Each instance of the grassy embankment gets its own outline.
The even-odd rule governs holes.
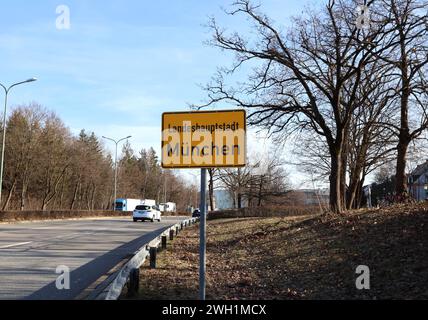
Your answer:
[[[395,207],[381,210],[359,210],[340,217],[336,216],[226,219],[209,221],[207,229],[207,299],[428,299],[428,206],[422,204]],[[196,299],[198,295],[198,227],[194,226],[182,232],[167,250],[158,255],[158,269],[150,270],[146,265],[142,267],[141,290],[138,299]],[[360,291],[355,286],[357,265],[368,265],[371,273],[371,289]]]

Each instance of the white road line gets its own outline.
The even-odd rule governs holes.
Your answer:
[[[17,243],[13,244],[0,247],[0,249],[5,249],[15,247],[24,245],[32,243],[33,242],[24,242],[20,243]]]

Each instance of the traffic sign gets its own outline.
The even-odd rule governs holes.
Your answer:
[[[167,169],[180,168],[205,168],[228,167],[243,167],[246,163],[246,112],[243,110],[223,110],[219,111],[177,112],[168,112],[163,114],[162,119],[162,167]]]

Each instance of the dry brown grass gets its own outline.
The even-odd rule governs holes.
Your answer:
[[[413,206],[398,206],[384,210],[358,211],[339,217],[319,217],[259,218],[229,219],[209,221],[207,229],[207,299],[419,299],[428,299],[428,215],[426,205]],[[196,299],[198,295],[198,226],[183,231],[169,248],[158,256],[158,269],[150,270],[144,265],[142,273],[140,299]],[[371,290],[360,291],[355,288],[356,268],[360,264],[369,265],[371,273]]]

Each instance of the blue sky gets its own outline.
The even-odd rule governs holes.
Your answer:
[[[142,0],[75,0],[53,1],[49,0],[31,1],[26,0],[1,2],[0,39],[0,83],[9,84],[32,77],[39,78],[37,82],[15,88],[10,97],[10,106],[35,101],[57,113],[75,134],[83,128],[100,136],[105,135],[118,138],[133,135],[131,143],[136,151],[153,146],[160,153],[160,135],[161,113],[167,111],[186,110],[188,103],[199,103],[205,99],[205,94],[198,85],[207,83],[218,67],[230,64],[234,57],[202,43],[210,38],[209,30],[205,27],[209,16],[215,16],[221,24],[232,30],[245,30],[245,20],[227,17],[220,8],[228,8],[233,1],[205,0],[146,1]],[[285,25],[289,22],[291,15],[299,13],[310,0],[261,0],[262,10],[280,24]],[[63,4],[70,8],[71,30],[57,30],[55,23],[57,18],[56,7]]]

